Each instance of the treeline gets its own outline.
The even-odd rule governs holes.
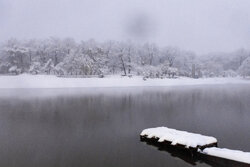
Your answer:
[[[109,41],[101,43],[93,40],[83,41],[79,43],[70,38],[63,39],[55,38],[51,38],[43,40],[38,40],[34,39],[23,41],[11,39],[3,43],[0,47],[0,74],[19,74],[23,73],[40,74],[51,74],[64,76],[73,75],[79,75],[88,76],[95,75],[99,76],[119,74],[122,75],[140,75],[153,78],[164,77],[174,77],[177,75],[191,77],[233,77],[239,75],[246,76],[250,76],[250,52],[244,49],[240,49],[231,53],[213,53],[202,56],[197,56],[193,51],[187,51],[174,47],[160,47],[151,43],[146,43],[142,45],[135,44],[131,42],[125,42]]]

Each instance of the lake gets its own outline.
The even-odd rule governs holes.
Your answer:
[[[139,133],[144,129],[152,127],[163,126],[213,136],[218,139],[218,146],[246,151],[250,151],[250,85],[239,84],[231,85],[160,87],[108,88],[42,89],[0,89],[0,166],[16,167],[18,166],[35,167],[77,167],[81,166],[92,167],[156,167],[167,166],[182,167],[195,165],[201,167],[214,166],[201,160],[187,162],[190,157],[171,151],[161,151],[156,147],[140,141]]]

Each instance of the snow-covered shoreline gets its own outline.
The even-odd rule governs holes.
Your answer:
[[[135,76],[131,78],[118,76],[108,76],[104,78],[64,78],[58,77],[51,75],[37,75],[21,74],[23,75],[11,76],[0,76],[0,88],[89,88],[94,87],[92,88],[99,87],[136,87],[173,86],[197,85],[207,85],[230,84],[250,84],[250,80],[241,78],[205,78],[195,79],[182,77],[175,79],[167,79],[169,78],[161,79],[148,79],[145,81],[140,76]]]

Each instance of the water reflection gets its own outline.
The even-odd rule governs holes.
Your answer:
[[[172,156],[172,157],[180,159],[193,166],[195,166],[204,163],[211,166],[212,167],[249,167],[249,164],[242,163],[235,161],[230,160],[222,158],[210,156],[194,151],[177,147],[176,146],[172,146],[170,143],[168,144],[159,143],[157,140],[147,139],[141,139],[140,138],[141,142],[145,142],[148,145],[157,148],[157,150],[164,152],[166,152]]]
[[[249,140],[250,136],[249,126],[250,118],[250,87],[246,85],[230,85],[228,86],[218,86],[208,87],[208,86],[173,88],[130,88],[114,89],[110,88],[104,89],[38,89],[0,90],[0,166],[27,166],[85,166],[89,167],[106,166],[118,166],[122,167],[133,166],[174,166],[179,167],[195,165],[179,158],[176,158],[167,153],[161,152],[154,148],[148,147],[141,143],[138,139],[141,130],[146,128],[160,126],[166,126],[178,129],[214,136],[218,138],[220,147],[226,147],[234,149],[240,149],[246,151],[250,150]],[[211,166],[208,164],[197,161],[195,166]],[[175,154],[178,157],[178,153]]]

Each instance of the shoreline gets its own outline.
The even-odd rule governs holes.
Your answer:
[[[170,78],[166,78],[160,79],[161,78],[150,79],[150,78],[144,81],[142,76],[133,76],[132,78],[119,76],[117,75],[111,76],[107,76],[103,78],[67,78],[59,77],[52,75],[40,75],[20,74],[22,75],[10,76],[4,75],[0,76],[0,89],[21,88],[101,88],[118,87],[116,88],[123,87],[167,87],[172,86],[207,85],[211,85],[234,84],[250,84],[250,80],[238,77],[234,78],[202,78],[196,79],[184,77],[175,78],[175,79]]]

